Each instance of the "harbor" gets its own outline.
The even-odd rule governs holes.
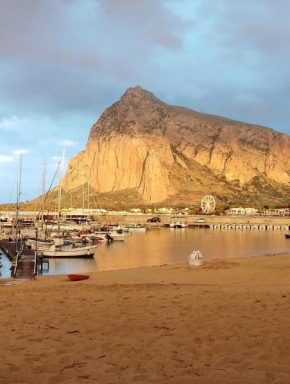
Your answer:
[[[64,0],[60,1],[2,0],[0,4],[1,57],[0,118],[0,338],[0,384],[290,384],[290,156],[290,51],[287,47],[290,40],[290,1],[170,0]]]
[[[158,265],[183,263],[188,261],[189,254],[194,250],[200,250],[205,261],[216,260],[225,260],[270,254],[285,253],[289,252],[290,240],[286,239],[284,230],[260,230],[256,229],[238,230],[222,228],[217,229],[203,228],[191,228],[178,229],[159,227],[153,227],[145,232],[133,232],[125,238],[124,242],[99,242],[94,257],[84,258],[48,258],[49,269],[45,266],[44,275],[76,273],[88,273],[92,272],[134,268]],[[9,272],[8,264],[6,269],[2,271],[2,277],[9,277]]]

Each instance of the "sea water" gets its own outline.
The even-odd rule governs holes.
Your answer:
[[[226,259],[285,253],[290,253],[290,239],[285,239],[285,231],[247,230],[230,230],[192,228],[178,229],[161,228],[149,230],[145,233],[133,233],[125,238],[124,242],[103,243],[99,244],[94,258],[76,259],[49,259],[49,271],[43,273],[48,275],[75,273],[123,269],[157,265],[183,263],[188,261],[188,257],[193,250],[201,250],[204,260],[221,259]],[[3,254],[1,260],[3,265],[2,272],[2,277],[10,277],[10,263]]]

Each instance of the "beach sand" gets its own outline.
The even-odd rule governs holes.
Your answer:
[[[0,383],[158,383],[177,384],[184,383],[213,384],[252,383],[257,384],[290,383],[290,255],[272,256],[209,262],[200,267],[190,267],[186,264],[92,273],[90,279],[82,282],[69,282],[66,276],[39,277],[34,281],[12,286],[0,285],[1,308],[0,335],[1,342],[0,357]]]

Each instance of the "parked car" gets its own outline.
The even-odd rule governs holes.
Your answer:
[[[195,223],[204,223],[207,221],[203,218],[199,218],[195,220]]]
[[[161,222],[161,219],[158,217],[153,217],[149,219],[148,218],[147,222],[156,222],[154,223],[158,222]]]

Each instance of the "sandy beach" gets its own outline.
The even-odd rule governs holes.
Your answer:
[[[185,264],[105,272],[92,273],[90,279],[82,282],[71,282],[64,276],[39,277],[35,280],[12,286],[0,285],[1,305],[1,316],[0,383],[165,383],[169,384],[190,383],[206,384],[235,383],[290,383],[290,254],[209,262],[200,267],[191,267]]]

